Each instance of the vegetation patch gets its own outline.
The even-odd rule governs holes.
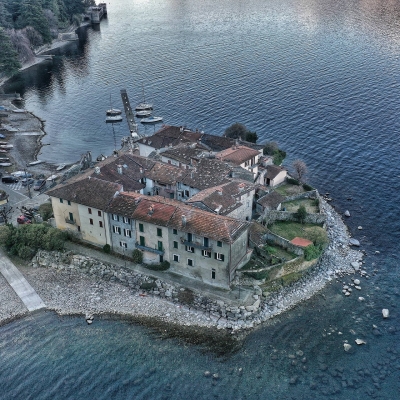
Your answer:
[[[138,249],[134,249],[132,253],[132,261],[137,264],[142,264],[143,260],[143,252]]]
[[[170,267],[170,263],[167,261],[163,261],[162,263],[158,264],[143,264],[145,268],[156,271],[165,271],[169,269]]]
[[[2,229],[1,234],[4,238],[3,242],[6,249],[11,255],[15,255],[23,259],[29,259],[33,257],[39,249],[51,251],[59,251],[64,249],[64,243],[67,238],[65,232],[52,227],[46,223],[39,224],[23,225],[17,228],[10,224],[6,226]]]
[[[39,206],[39,212],[43,220],[43,221],[47,221],[49,218],[53,217],[53,212],[52,205],[49,203],[44,203]]]
[[[318,199],[311,199],[306,198],[302,199],[299,199],[282,203],[282,207],[284,207],[286,212],[296,212],[300,206],[304,206],[306,210],[307,213],[314,214],[319,212],[319,204]],[[317,200],[317,204],[316,202],[315,200]]]
[[[315,246],[320,245],[324,246],[328,242],[327,232],[321,226],[313,224],[301,224],[296,222],[282,221],[276,221],[269,227],[270,231],[290,241],[296,237],[301,237],[309,240],[313,242]]]
[[[155,281],[152,281],[148,282],[143,282],[140,287],[141,289],[146,290],[151,290],[157,288],[157,283],[156,285]]]
[[[185,304],[190,306],[191,305],[194,303],[195,297],[194,292],[189,289],[182,290],[181,289],[178,293],[178,299],[180,303]]]
[[[292,184],[288,182],[288,180],[287,179],[286,183],[275,188],[275,191],[282,195],[286,197],[289,196],[300,194],[305,192],[302,186],[296,184]]]

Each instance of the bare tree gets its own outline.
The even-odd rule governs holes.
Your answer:
[[[301,183],[303,180],[308,171],[307,167],[304,161],[300,159],[298,159],[294,161],[292,165],[295,171],[298,181]]]
[[[6,206],[0,207],[0,219],[3,219],[4,223],[8,225],[9,219],[11,216],[12,211],[12,207],[8,205],[4,205]]]
[[[31,44],[29,40],[21,30],[10,29],[7,32],[14,47],[18,54],[19,59],[22,63],[27,62],[33,60],[35,56],[31,48]]]

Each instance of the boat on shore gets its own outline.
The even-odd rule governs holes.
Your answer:
[[[43,161],[41,160],[38,160],[28,163],[29,166],[32,166],[37,165],[41,163],[43,163]]]
[[[4,163],[0,162],[0,166],[3,167],[8,167],[12,165],[12,163],[6,162]]]
[[[13,147],[13,145],[9,144],[0,144],[0,149],[12,149]]]
[[[106,123],[112,123],[121,122],[123,118],[122,117],[121,115],[115,115],[113,116],[108,116],[106,119]]]
[[[163,117],[159,117],[151,116],[150,117],[141,119],[141,123],[146,124],[150,124],[159,123],[163,121]]]
[[[58,175],[56,174],[52,175],[46,179],[48,180],[46,181],[53,181],[58,178]]]
[[[60,164],[56,169],[56,171],[60,171],[66,167],[66,164]]]

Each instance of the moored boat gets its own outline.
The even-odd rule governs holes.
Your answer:
[[[163,121],[163,118],[161,117],[149,116],[151,117],[141,119],[141,123],[146,124],[159,123]]]
[[[120,115],[116,115],[112,116],[108,116],[106,119],[107,124],[108,123],[112,123],[121,122],[122,120],[122,116]]]
[[[106,115],[109,116],[116,116],[122,114],[122,111],[118,109],[112,108],[110,108],[110,109],[106,111]]]
[[[136,116],[140,118],[147,117],[149,117],[151,114],[153,112],[150,109],[146,110],[136,111]]]
[[[32,166],[37,165],[41,163],[43,163],[43,161],[41,160],[38,160],[28,163],[29,166]]]

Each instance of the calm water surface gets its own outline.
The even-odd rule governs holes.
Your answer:
[[[76,161],[83,152],[110,154],[114,147],[111,127],[104,123],[104,112],[110,105],[122,107],[118,90],[126,88],[133,105],[142,99],[142,89],[167,124],[182,125],[219,135],[232,123],[238,121],[257,132],[261,140],[276,140],[288,153],[287,166],[296,158],[304,158],[310,169],[309,181],[323,192],[330,192],[338,211],[351,210],[350,229],[367,251],[365,269],[372,275],[369,280],[362,279],[362,291],[349,298],[342,297],[340,284],[332,284],[320,294],[250,335],[239,352],[223,358],[198,347],[161,339],[148,330],[129,323],[98,321],[88,328],[81,319],[58,317],[50,313],[40,313],[0,328],[0,399],[52,399],[56,398],[137,399],[311,399],[396,399],[400,397],[399,247],[400,179],[399,163],[400,101],[400,3],[395,1],[309,0],[187,1],[145,0],[132,2],[114,0],[108,5],[109,17],[101,23],[99,30],[81,30],[79,44],[72,44],[49,65],[42,65],[14,79],[6,89],[23,92],[26,108],[46,120],[46,136],[40,159],[55,163]],[[118,140],[128,134],[126,123],[115,127]],[[205,369],[220,375],[217,381],[203,377]],[[342,351],[345,339],[354,346],[351,354]],[[390,319],[382,320],[381,308],[390,308]],[[299,350],[305,353],[294,362],[289,356]],[[357,337],[366,340],[366,345],[357,347],[354,342]],[[148,127],[141,131],[150,135],[155,129]],[[358,294],[366,298],[364,303],[357,302]]]

